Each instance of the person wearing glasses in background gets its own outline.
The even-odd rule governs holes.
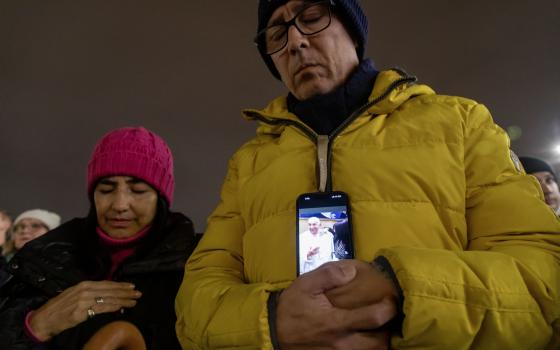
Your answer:
[[[33,209],[21,213],[14,221],[11,231],[12,232],[4,254],[5,259],[9,262],[14,255],[30,241],[41,236],[60,225],[61,219],[58,214],[41,209]]]
[[[273,76],[284,83],[289,93],[272,101],[264,110],[244,110],[245,117],[258,122],[257,136],[239,149],[230,161],[220,203],[210,217],[205,235],[187,263],[184,279],[176,299],[177,333],[184,348],[335,349],[433,348],[442,349],[543,349],[560,327],[560,222],[541,199],[537,183],[525,175],[509,150],[507,134],[494,123],[486,107],[466,98],[438,95],[426,85],[416,83],[416,78],[398,70],[377,71],[371,60],[363,58],[367,35],[367,19],[357,0],[310,1],[259,0],[257,47]],[[295,203],[299,194],[317,191],[343,191],[349,195],[353,221],[354,259],[331,262],[296,278]]]

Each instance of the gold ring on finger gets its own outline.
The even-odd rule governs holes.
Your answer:
[[[97,304],[101,304],[105,302],[104,301],[103,297],[97,297],[96,296],[95,301]]]
[[[92,307],[88,308],[87,311],[88,318],[90,318],[90,319],[94,317],[95,316],[95,312],[92,308]]]

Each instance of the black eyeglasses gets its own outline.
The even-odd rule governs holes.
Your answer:
[[[49,229],[46,225],[39,223],[34,222],[29,224],[18,223],[13,229],[13,233],[17,235],[22,233],[28,228],[31,232],[35,232],[43,228],[49,230]]]
[[[326,29],[331,24],[331,7],[335,3],[331,0],[325,1],[313,2],[302,9],[290,20],[286,22],[270,26],[260,31],[255,38],[254,41],[257,46],[265,45],[266,54],[271,55],[283,49],[286,45],[288,41],[288,30],[293,24],[302,35],[312,35],[320,32]]]

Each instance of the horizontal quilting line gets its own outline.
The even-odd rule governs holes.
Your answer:
[[[457,146],[461,144],[461,143],[457,141],[435,140],[436,139],[420,142],[403,144],[393,145],[384,145],[377,143],[363,143],[356,145],[355,143],[349,142],[345,144],[343,143],[337,143],[335,148],[336,150],[347,149],[353,149],[357,150],[366,149],[370,149],[374,147],[380,150],[387,149],[397,149],[409,147],[415,147],[432,144],[451,145]]]
[[[405,276],[404,279],[421,282],[431,282],[440,284],[458,286],[463,287],[467,289],[486,291],[493,293],[499,294],[516,295],[522,295],[533,296],[528,292],[518,292],[504,291],[497,289],[491,289],[480,287],[472,286],[462,283],[433,279],[428,277],[410,276]]]
[[[469,302],[453,299],[444,298],[431,295],[427,295],[420,293],[410,293],[409,291],[408,295],[416,297],[421,297],[427,299],[437,300],[454,304],[459,304],[467,306],[474,307],[486,310],[490,310],[503,312],[516,313],[526,313],[541,314],[541,310],[537,307],[533,309],[516,309],[495,307],[486,305]]]
[[[426,201],[388,201],[380,200],[364,199],[360,199],[352,198],[351,202],[368,202],[382,204],[393,204],[412,205],[416,205],[420,204],[427,205],[433,207],[451,211],[457,214],[464,215],[464,212],[450,207],[436,204],[432,202]]]

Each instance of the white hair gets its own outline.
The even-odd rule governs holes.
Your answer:
[[[320,219],[316,217],[310,217],[307,222],[308,224],[317,223],[315,224],[320,224]]]

